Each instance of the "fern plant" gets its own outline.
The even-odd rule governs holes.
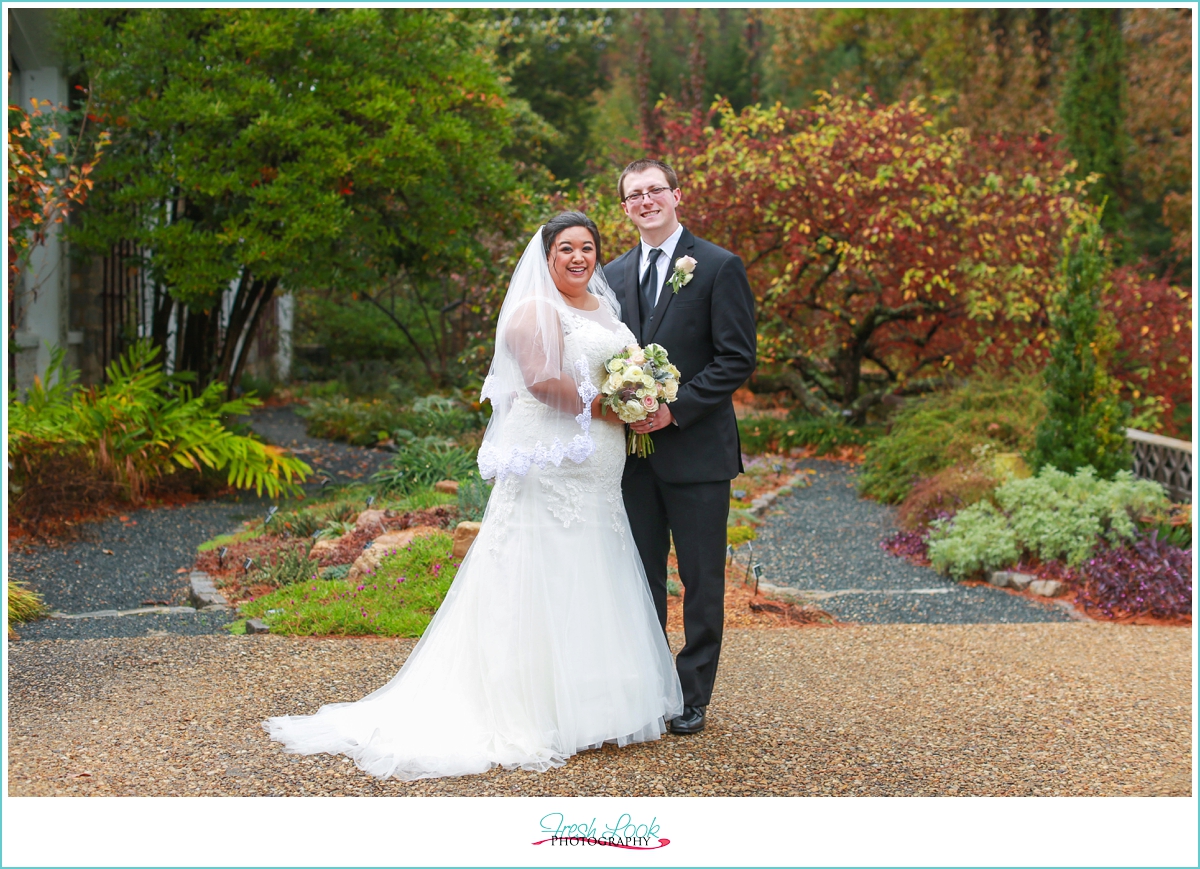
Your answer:
[[[225,471],[229,485],[271,495],[295,494],[312,468],[280,449],[226,428],[223,418],[246,414],[259,403],[252,398],[224,401],[224,385],[215,382],[198,395],[193,394],[188,373],[166,376],[157,360],[158,349],[146,342],[135,343],[106,369],[107,382],[103,386],[77,387],[78,372],[66,368],[62,350],[55,352],[44,382],[37,379],[23,401],[12,395],[9,402],[9,452],[18,486],[37,477],[35,465],[50,456],[68,456],[113,481],[131,502],[143,501],[152,480],[182,469]]]

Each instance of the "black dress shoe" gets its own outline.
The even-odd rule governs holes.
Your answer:
[[[680,734],[694,734],[704,729],[705,723],[705,707],[693,706],[685,706],[681,715],[668,721],[668,728],[671,733]]]

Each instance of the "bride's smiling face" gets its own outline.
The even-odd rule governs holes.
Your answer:
[[[597,259],[596,246],[591,233],[586,227],[578,226],[565,229],[559,233],[555,239],[548,260],[548,265],[556,286],[564,295],[574,298],[581,298],[587,294],[587,285],[595,270]]]

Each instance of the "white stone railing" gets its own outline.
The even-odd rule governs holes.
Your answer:
[[[1190,503],[1192,499],[1192,444],[1187,442],[1134,429],[1126,429],[1126,436],[1133,448],[1133,473],[1139,478],[1156,481],[1162,485],[1172,501]]]

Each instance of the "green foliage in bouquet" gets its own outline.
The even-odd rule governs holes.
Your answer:
[[[1036,426],[1045,412],[1041,381],[1036,374],[1020,371],[1002,376],[996,373],[980,371],[961,387],[930,396],[906,406],[897,414],[887,435],[876,440],[868,447],[858,481],[860,493],[886,503],[896,503],[903,500],[917,481],[932,476],[942,469],[975,461],[973,450],[987,444],[996,452],[1026,452],[1033,447]]]
[[[1115,544],[1134,539],[1138,530],[1137,517],[1167,508],[1168,502],[1159,483],[1135,479],[1129,471],[1118,472],[1110,482],[1099,478],[1093,469],[1084,467],[1073,475],[1047,467],[1036,477],[1009,480],[994,491],[994,504],[986,499],[964,509],[951,519],[932,523],[928,548],[929,560],[935,568],[960,580],[981,572],[1011,566],[1023,555],[1035,556],[1043,561],[1058,560],[1079,566],[1102,540]]]
[[[24,498],[35,497],[40,484],[53,484],[41,471],[63,459],[81,475],[94,475],[107,481],[134,504],[143,500],[152,481],[180,469],[224,471],[230,485],[274,496],[299,493],[299,485],[312,471],[307,464],[275,447],[227,429],[224,419],[246,414],[259,403],[252,397],[224,402],[225,385],[216,382],[194,396],[186,374],[166,375],[156,360],[158,349],[140,341],[107,367],[105,385],[76,389],[77,371],[65,369],[63,351],[55,352],[45,381],[36,380],[24,400],[9,396],[9,453],[12,464],[11,493],[16,495],[14,509],[18,509]]]
[[[1051,312],[1050,321],[1058,336],[1045,371],[1047,414],[1038,426],[1030,463],[1037,469],[1050,466],[1069,472],[1090,465],[1105,479],[1132,465],[1125,434],[1129,408],[1119,401],[1116,383],[1107,374],[1107,362],[1120,338],[1112,322],[1102,315],[1102,296],[1106,288],[1108,264],[1103,247],[1105,238],[1098,222],[1091,221],[1068,240],[1062,267],[1062,289]]]

